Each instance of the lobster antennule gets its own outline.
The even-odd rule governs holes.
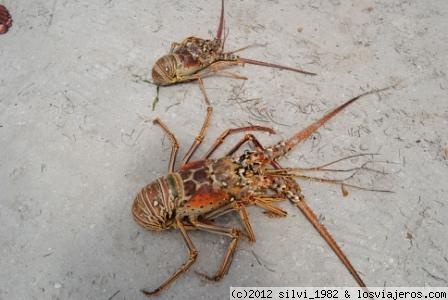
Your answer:
[[[271,159],[276,159],[286,154],[294,148],[297,144],[306,139],[336,115],[348,106],[353,103],[357,100],[365,96],[372,94],[376,94],[383,91],[387,90],[396,86],[397,85],[393,85],[381,89],[377,89],[366,92],[359,95],[347,101],[343,104],[337,107],[304,129],[300,131],[290,138],[285,141],[282,141],[274,145],[267,148],[267,152],[271,154]]]
[[[318,75],[315,73],[299,69],[281,65],[277,64],[260,61],[256,60],[239,57],[236,60],[242,63],[264,66],[269,67],[281,69],[292,71],[312,76]]]
[[[217,30],[216,39],[220,40],[221,39],[224,25],[224,0],[222,0],[221,11],[221,13],[218,28]]]
[[[325,183],[335,185],[339,185],[344,188],[346,187],[351,188],[358,190],[373,192],[390,193],[394,193],[394,191],[382,188],[372,188],[364,186],[358,185],[353,184],[346,182],[346,179],[334,179],[321,177],[311,176],[300,174],[301,168],[285,168],[283,169],[276,169],[268,170],[267,173],[277,177],[290,178],[295,178],[304,180],[312,182]],[[354,172],[350,177],[354,176]]]

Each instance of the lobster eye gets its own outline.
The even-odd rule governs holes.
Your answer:
[[[152,69],[152,74],[153,82],[158,85],[167,85],[175,83],[177,79],[176,72],[176,63],[175,58],[171,55],[165,55],[157,60]]]

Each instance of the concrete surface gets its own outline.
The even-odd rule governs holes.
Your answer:
[[[138,289],[156,287],[184,261],[187,252],[179,233],[174,231],[157,234],[144,231],[135,224],[130,215],[130,206],[140,187],[166,172],[170,144],[150,121],[158,115],[174,130],[185,152],[201,125],[205,109],[198,86],[192,83],[162,89],[155,111],[150,110],[156,89],[142,80],[150,77],[150,68],[156,59],[168,51],[171,43],[190,35],[208,37],[216,31],[220,1],[75,1],[61,0],[47,1],[3,0],[15,19],[12,29],[0,39],[0,241],[0,299],[110,299],[144,299]],[[255,42],[262,45],[243,52],[246,57],[298,66],[320,74],[316,77],[252,66],[236,70],[250,78],[247,82],[218,77],[207,79],[205,83],[216,113],[201,151],[224,129],[249,122],[272,126],[279,132],[277,136],[258,135],[266,145],[287,137],[319,117],[326,111],[362,91],[401,82],[397,89],[363,99],[341,114],[282,161],[285,166],[313,166],[355,153],[368,152],[382,153],[371,166],[389,174],[361,171],[355,181],[369,187],[393,189],[393,194],[349,190],[349,197],[343,198],[339,186],[301,182],[307,199],[370,286],[446,286],[448,282],[447,225],[448,139],[447,67],[448,63],[448,4],[447,0],[389,1],[244,1],[227,0],[226,25],[230,30],[227,48],[235,49]],[[192,272],[181,277],[160,299],[197,299],[228,298],[229,286],[304,286],[355,285],[353,279],[297,209],[284,202],[290,216],[284,219],[269,219],[256,209],[249,209],[258,241],[252,245],[243,240],[228,274],[220,283],[205,282]],[[228,240],[202,232],[194,232],[191,236],[201,253],[193,269],[214,273]],[[360,166],[367,158],[348,161],[349,166]],[[234,136],[224,148],[229,148],[239,138]],[[231,216],[222,222],[235,222]]]

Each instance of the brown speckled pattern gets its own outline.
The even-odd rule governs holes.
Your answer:
[[[206,169],[206,162],[204,161],[198,164],[192,165],[188,169],[183,169],[178,172],[181,177],[183,181],[185,196],[184,202],[188,201],[192,195],[196,193],[201,187],[205,185],[209,185],[212,183],[208,176]]]

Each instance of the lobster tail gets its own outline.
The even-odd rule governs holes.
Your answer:
[[[152,69],[152,76],[154,84],[161,86],[168,85],[172,84],[176,82],[176,74],[177,70],[176,69],[177,63],[175,55],[171,54],[163,56],[157,60]]]
[[[365,96],[378,93],[394,87],[395,85],[384,88],[372,90],[359,95],[349,100],[343,104],[337,107],[325,115],[320,119],[316,121],[304,129],[300,131],[290,138],[267,148],[267,153],[269,153],[272,160],[274,160],[285,155],[294,148],[297,144],[306,139],[331,119],[337,114],[354,102],[359,99]]]

